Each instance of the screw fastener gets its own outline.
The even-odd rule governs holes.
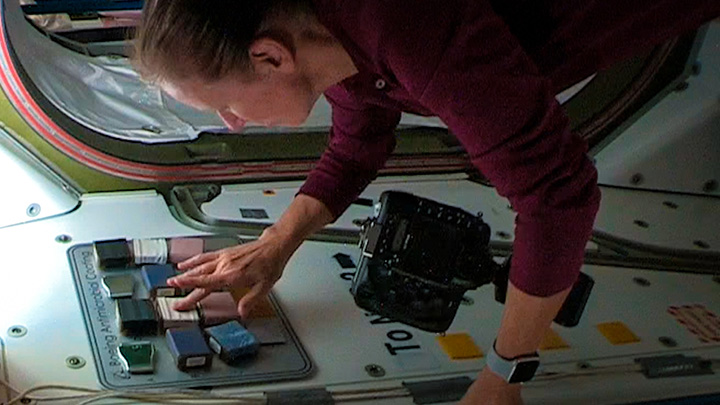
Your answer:
[[[374,364],[370,364],[366,366],[365,365],[365,370],[368,374],[369,376],[377,378],[385,376],[386,372],[385,371],[381,366]]]
[[[71,356],[66,359],[66,366],[72,369],[79,369],[85,366],[86,365],[86,361],[81,357],[77,356]]]

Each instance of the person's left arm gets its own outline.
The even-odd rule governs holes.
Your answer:
[[[474,165],[492,182],[499,194],[508,198],[517,214],[509,292],[496,347],[501,356],[509,358],[535,351],[578,275],[600,200],[596,171],[586,154],[586,143],[570,131],[568,119],[554,97],[552,82],[544,77],[486,0],[475,1],[423,2],[424,11],[412,14],[394,25],[404,28],[387,35],[386,62],[395,79],[428,109],[439,116],[462,143]],[[519,399],[519,387],[507,384],[485,369],[469,392],[469,397],[483,391],[482,398],[490,403],[489,392],[496,392],[508,403]],[[407,33],[408,27],[419,25],[426,28]]]

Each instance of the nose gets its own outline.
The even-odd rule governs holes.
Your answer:
[[[223,111],[218,111],[218,115],[230,131],[239,131],[245,126],[247,121],[239,117],[233,113],[224,109]]]

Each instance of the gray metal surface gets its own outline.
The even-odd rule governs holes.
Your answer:
[[[720,234],[717,227],[720,222],[720,201],[717,197],[705,196],[661,193],[646,191],[607,187],[601,187],[603,200],[599,214],[594,226],[595,230],[601,231],[627,240],[669,250],[684,250],[702,253],[713,253],[720,254]],[[716,271],[720,272],[720,260]]]
[[[8,133],[4,128],[0,128],[0,187],[2,198],[0,205],[0,228],[14,225],[31,221],[35,221],[65,213],[75,208],[79,200],[79,195],[72,190],[69,184],[65,182],[31,154]]]
[[[119,330],[114,300],[102,289],[101,278],[109,273],[96,268],[92,245],[77,245],[68,250],[68,255],[71,269],[82,310],[90,344],[100,383],[107,388],[123,389],[217,386],[231,384],[245,384],[253,382],[264,382],[305,377],[312,371],[312,365],[280,309],[272,302],[284,327],[284,335],[288,337],[285,343],[267,346],[263,346],[254,358],[234,366],[230,366],[215,358],[211,367],[187,372],[179,371],[167,346],[164,335],[144,336],[138,339],[151,342],[155,349],[155,372],[150,374],[131,374],[124,370],[116,351],[118,346],[123,343],[131,343],[137,339],[122,336]],[[149,299],[149,294],[143,285],[138,269],[132,270],[112,270],[112,274],[131,274],[135,279],[135,299]]]
[[[614,141],[596,156],[600,184],[637,188],[702,194],[720,196],[720,190],[720,81],[720,22],[716,21],[710,25],[698,57],[699,73],[687,80],[688,88],[670,94],[626,130]]]

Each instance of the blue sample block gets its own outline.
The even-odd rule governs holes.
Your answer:
[[[167,344],[175,360],[176,366],[182,371],[192,368],[207,367],[211,366],[213,357],[213,353],[206,343],[201,329],[197,326],[187,327],[189,328],[167,329],[166,334]]]
[[[178,288],[167,286],[167,280],[177,275],[177,272],[173,265],[165,264],[167,265],[145,265],[141,267],[143,281],[147,289],[150,293],[151,297],[169,297],[181,295],[182,291]]]
[[[242,358],[256,354],[260,346],[260,343],[257,338],[237,321],[231,321],[224,324],[212,327],[206,328],[205,331],[209,338],[209,344],[213,351],[219,354],[220,359],[227,363],[232,363]]]

